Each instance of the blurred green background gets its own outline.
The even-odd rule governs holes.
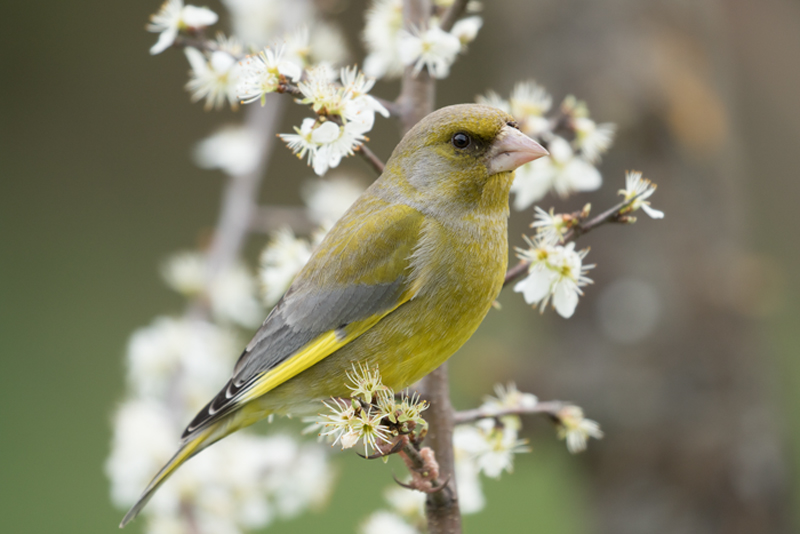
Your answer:
[[[518,457],[515,473],[485,484],[488,506],[481,514],[464,519],[468,532],[791,532],[797,521],[800,456],[800,294],[796,204],[799,196],[800,140],[800,4],[789,0],[613,0],[513,0],[485,3],[483,31],[438,90],[438,105],[470,101],[491,87],[506,95],[515,81],[534,77],[559,100],[570,92],[587,101],[596,121],[619,123],[618,141],[601,167],[606,184],[600,192],[552,204],[574,210],[589,200],[598,208],[612,203],[625,169],[641,169],[660,186],[652,202],[668,214],[662,222],[643,220],[633,227],[603,229],[580,243],[592,246],[593,280],[572,321],[530,310],[510,293],[451,365],[455,402],[460,408],[473,407],[495,382],[511,379],[541,397],[576,401],[603,424],[608,436],[585,455],[571,458],[545,421],[526,422],[535,452]],[[111,415],[123,392],[122,357],[128,335],[158,314],[181,311],[182,301],[163,286],[156,267],[169,253],[201,244],[215,223],[222,183],[220,174],[197,169],[189,160],[192,145],[224,122],[238,120],[231,111],[204,113],[183,91],[188,65],[180,52],[147,55],[155,36],[142,29],[159,2],[39,1],[4,4],[6,30],[0,34],[0,218],[0,422],[0,532],[114,532],[122,512],[111,507],[102,467],[109,450]],[[349,532],[380,503],[380,490],[391,482],[386,467],[340,453],[341,487],[327,510],[271,527],[272,532]],[[603,293],[621,279],[643,282],[657,294],[655,326],[642,337],[628,342],[610,334],[608,324],[625,323],[640,310],[616,304]],[[297,204],[299,183],[312,174],[285,149],[277,149],[261,196],[266,204]],[[356,60],[364,2],[343,2],[337,18],[346,27]],[[372,134],[374,151],[385,158],[398,138],[395,126],[385,122]],[[512,243],[530,221],[529,213],[512,216]],[[356,159],[345,167],[368,178],[370,169]],[[398,87],[379,83],[378,94],[392,99]],[[300,121],[301,110],[291,110],[281,131]],[[251,261],[267,237],[256,237],[249,247]]]

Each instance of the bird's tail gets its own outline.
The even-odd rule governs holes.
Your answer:
[[[191,457],[227,434],[219,435],[220,425],[224,425],[224,421],[221,422],[210,426],[185,440],[176,453],[156,475],[143,492],[138,500],[123,518],[119,526],[121,528],[133,520],[150,499],[154,493],[178,467]]]

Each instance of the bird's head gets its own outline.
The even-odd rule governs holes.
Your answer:
[[[411,195],[428,204],[461,204],[473,210],[476,204],[485,204],[489,207],[507,207],[509,189],[513,178],[513,172],[518,166],[549,154],[542,146],[519,130],[511,116],[499,109],[479,104],[463,104],[446,107],[432,113],[423,119],[407,133],[398,145],[387,163],[385,175],[393,181],[403,182]]]

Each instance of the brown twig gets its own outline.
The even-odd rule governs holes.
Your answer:
[[[450,401],[447,364],[445,363],[426,377],[424,383],[426,398],[430,403],[430,407],[426,412],[426,419],[429,425],[427,440],[437,460],[439,468],[439,476],[445,480],[446,490],[427,495],[426,503],[426,516],[428,523],[428,533],[433,534],[452,533],[457,534],[461,532],[461,518],[458,500],[455,476],[455,463],[453,443],[454,411]]]
[[[429,446],[419,449],[413,444],[409,440],[399,453],[399,454],[408,468],[412,478],[411,484],[402,483],[395,478],[395,480],[398,484],[408,489],[420,491],[429,495],[429,496],[450,491],[448,487],[449,477],[442,481],[439,477],[440,473],[440,469],[433,450]]]
[[[212,242],[207,255],[210,275],[212,278],[234,262],[241,250],[245,239],[251,227],[253,216],[257,209],[256,201],[258,192],[275,139],[273,133],[277,128],[284,108],[282,98],[267,96],[264,106],[249,106],[246,111],[245,124],[249,135],[257,140],[260,148],[257,163],[249,173],[242,175],[229,177],[224,190],[221,210]]]
[[[449,32],[465,11],[469,0],[455,0],[441,18],[440,27],[443,31]]]
[[[525,407],[519,406],[500,409],[492,409],[480,408],[469,410],[459,411],[454,414],[454,421],[456,425],[471,423],[480,419],[495,418],[512,415],[545,414],[555,418],[558,417],[558,412],[569,404],[559,401],[549,401],[545,402],[540,402],[533,406],[529,407]]]
[[[384,162],[379,159],[364,143],[355,149],[355,150],[379,175],[383,173],[385,166]]]

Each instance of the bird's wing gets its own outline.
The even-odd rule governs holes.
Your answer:
[[[195,418],[185,430],[183,437],[188,437],[300,373],[355,339],[415,295],[410,276],[410,258],[419,239],[424,217],[417,211],[405,205],[382,205],[384,201],[372,200],[367,206],[350,211],[334,228],[320,245],[285,295],[272,311],[240,357],[229,383]]]

